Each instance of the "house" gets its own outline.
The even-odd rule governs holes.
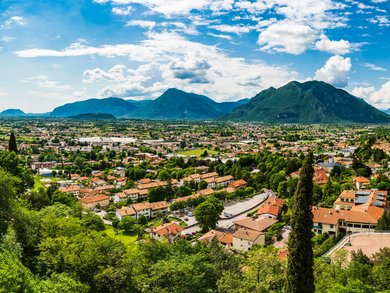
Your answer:
[[[168,211],[168,203],[165,201],[159,201],[161,202],[156,202],[150,203],[151,215],[151,217],[156,217],[159,213],[162,214],[166,214]]]
[[[131,216],[132,217],[135,219],[136,219],[136,211],[131,207],[122,207],[122,208],[117,210],[116,212],[116,216],[119,221],[121,221],[123,217]]]
[[[355,185],[357,189],[364,189],[368,186],[369,182],[370,182],[368,178],[361,176],[353,178],[353,182]]]
[[[241,179],[239,180],[233,181],[229,186],[235,189],[240,188],[246,188],[247,184],[247,182],[245,180]]]
[[[61,192],[73,194],[73,195],[78,196],[80,193],[80,187],[76,186],[77,185],[73,185],[68,187],[63,187],[59,188],[60,193]]]
[[[279,198],[273,197],[267,200],[259,209],[256,213],[256,216],[266,218],[277,219],[281,212],[284,204],[284,200]]]
[[[265,245],[265,234],[262,232],[244,228],[239,228],[232,236],[232,246],[231,248],[236,251],[242,252],[246,252],[251,249],[254,245],[258,244],[259,245]]]
[[[141,203],[136,203],[132,205],[132,207],[136,212],[136,216],[137,220],[140,216],[146,216],[144,217],[150,218],[151,216],[151,212],[150,203],[148,202],[143,202]]]
[[[233,176],[229,175],[221,177],[219,177],[215,179],[215,186],[216,188],[221,187],[226,187],[231,183],[232,183],[234,179]]]
[[[240,220],[234,221],[234,228],[236,231],[240,229],[244,229],[251,230],[259,232],[262,232],[268,229],[269,227],[278,222],[278,220],[269,218],[261,218],[253,219],[249,217],[247,217]]]
[[[227,233],[222,232],[217,230],[211,230],[202,236],[198,238],[198,241],[202,241],[204,242],[211,243],[212,241],[216,241],[226,249],[231,249],[233,242],[233,234]]]
[[[170,242],[174,240],[183,230],[183,229],[180,225],[175,222],[171,222],[169,223],[165,223],[157,227],[153,228],[151,228],[149,233],[150,237],[156,240],[166,239]]]
[[[325,185],[328,179],[327,174],[327,169],[324,167],[316,167],[314,170],[314,176],[313,180],[315,184],[320,185]]]
[[[109,203],[110,197],[106,195],[97,195],[95,196],[89,196],[81,198],[80,200],[84,209],[89,210],[95,209],[98,204],[101,207],[105,207],[109,205]]]

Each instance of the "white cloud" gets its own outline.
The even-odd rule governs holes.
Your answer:
[[[112,8],[112,13],[118,15],[123,16],[127,16],[131,14],[132,8],[133,7],[129,6],[125,8],[115,7]]]
[[[26,83],[30,83],[46,89],[51,89],[63,91],[70,90],[72,89],[72,87],[68,85],[62,85],[55,81],[50,80],[46,75],[40,75],[38,76],[32,77],[21,80],[21,82]]]
[[[338,55],[329,58],[326,63],[323,67],[316,71],[315,75],[315,79],[324,81],[338,87],[343,87],[347,86],[348,82],[348,75],[352,67],[350,58],[344,58]]]
[[[221,32],[230,33],[234,33],[238,35],[244,33],[248,33],[250,30],[251,29],[247,26],[241,26],[223,25],[212,25],[214,26],[209,26],[209,28],[220,31]]]
[[[137,20],[131,20],[133,21],[128,21],[125,26],[139,26],[139,27],[151,29],[155,27],[156,25],[157,24],[153,21]]]
[[[390,25],[390,20],[387,16],[383,15],[378,15],[373,18],[369,19],[370,22],[374,24],[376,24],[382,27],[389,27]]]
[[[104,95],[119,95],[123,96],[135,92],[139,95],[144,94],[155,95],[170,87],[177,87],[185,90],[204,94],[219,100],[233,100],[244,97],[250,97],[262,90],[271,86],[279,87],[287,82],[298,78],[298,74],[284,66],[270,65],[260,60],[249,62],[242,58],[230,57],[216,46],[207,45],[190,41],[183,37],[173,33],[155,33],[147,33],[148,39],[136,44],[106,45],[98,47],[75,44],[62,50],[33,49],[16,52],[18,56],[26,58],[47,57],[66,57],[89,56],[118,57],[126,57],[131,61],[142,63],[137,69],[126,68],[122,65],[114,67],[106,71],[98,68],[86,70],[84,74],[84,80],[85,84],[92,83],[108,84],[99,92]],[[192,76],[187,73],[195,71]],[[255,83],[252,79],[257,76]],[[199,77],[203,76],[203,80]]]
[[[9,27],[13,25],[18,25],[22,26],[27,24],[27,22],[23,17],[19,16],[13,16],[7,20],[3,23],[2,27]]]
[[[390,80],[382,85],[380,89],[376,90],[373,86],[365,87],[357,87],[352,90],[352,94],[358,97],[360,97],[364,99],[369,103],[381,109],[386,109],[390,108]]]
[[[298,24],[290,22],[280,22],[282,23],[277,23],[270,26],[259,35],[258,43],[261,47],[261,49],[268,51],[272,51],[283,52],[298,55],[304,52],[311,46],[315,39],[315,33],[309,26],[303,25]]]
[[[364,63],[361,65],[369,69],[376,71],[388,71],[385,68],[378,66],[375,65],[370,63]]]
[[[380,3],[384,3],[388,1],[386,0],[371,0],[372,2],[377,4]]]
[[[218,38],[229,40],[232,40],[233,38],[231,36],[223,34],[219,34],[207,33],[207,35],[212,36]]]
[[[330,40],[329,39],[326,35],[321,35],[320,40],[316,41],[315,47],[317,50],[324,51],[333,54],[338,55],[342,55],[350,53],[353,50],[358,46],[355,45],[350,43],[349,41],[345,40],[334,41]]]

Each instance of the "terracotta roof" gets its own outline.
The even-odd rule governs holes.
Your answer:
[[[172,223],[166,223],[159,226],[151,229],[151,232],[154,232],[158,234],[162,237],[165,237],[171,235],[176,235],[180,233],[183,229],[180,225],[175,222],[170,222]]]
[[[255,231],[250,229],[240,228],[242,229],[238,229],[232,236],[232,238],[237,238],[246,240],[254,242],[260,235],[264,234],[263,232]]]
[[[159,201],[161,202],[156,202],[150,203],[150,208],[153,210],[167,209],[168,207],[168,203],[165,201]]]
[[[150,209],[150,203],[148,202],[144,202],[140,203],[136,203],[131,206],[135,209],[133,210],[139,211],[143,210]]]
[[[280,211],[280,207],[276,205],[264,205],[259,208],[259,210],[255,213],[258,215],[265,214],[269,214],[273,215],[277,217],[279,215]]]
[[[220,239],[219,237],[218,241],[223,244],[227,244],[231,245],[233,242],[233,234],[227,234],[223,235]]]
[[[122,208],[118,210],[118,212],[122,217],[127,216],[131,216],[136,215],[136,211],[131,207],[122,207]]]
[[[278,222],[278,220],[267,218],[260,218],[255,220],[249,217],[247,217],[240,220],[234,222],[234,224],[235,224],[241,227],[253,230],[260,232],[264,231],[272,225]]]
[[[353,178],[353,181],[356,182],[360,183],[364,183],[368,184],[369,183],[369,179],[365,178],[367,177],[360,176],[358,177]]]
[[[245,180],[241,179],[240,180],[232,181],[234,182],[230,183],[230,186],[234,188],[238,188],[239,187],[244,186],[248,183]]]
[[[82,198],[79,200],[86,204],[96,202],[98,202],[109,199],[111,197],[104,195],[98,195],[94,196],[90,196]]]
[[[211,230],[202,236],[197,239],[200,241],[205,241],[210,243],[212,240],[221,238],[222,236],[223,238],[224,233],[217,230]]]

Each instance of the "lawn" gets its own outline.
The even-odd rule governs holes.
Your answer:
[[[41,188],[44,188],[45,190],[45,187],[40,180],[39,176],[35,176],[34,179],[34,186],[32,190],[33,191],[37,191]]]
[[[106,225],[106,229],[105,231],[109,237],[111,237],[120,241],[130,250],[136,249],[137,245],[136,241],[137,237],[138,236],[134,233],[127,233],[119,230],[117,234],[115,232],[112,226]]]
[[[219,153],[218,152],[214,150],[210,150],[205,148],[206,149],[197,149],[185,151],[182,151],[178,152],[178,154],[188,156],[194,156],[201,157],[205,150],[207,151],[209,155],[215,154]]]

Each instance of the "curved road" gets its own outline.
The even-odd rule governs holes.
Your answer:
[[[271,195],[266,192],[265,193],[257,194],[252,198],[246,201],[240,202],[234,205],[225,207],[222,213],[226,212],[230,212],[236,214],[231,218],[221,218],[216,226],[225,229],[227,229],[233,225],[233,222],[241,219],[246,217],[247,213],[261,206],[261,204]],[[186,228],[182,232],[182,234],[191,233],[196,232],[200,230],[199,226],[196,223],[195,219],[190,219],[189,222],[193,222],[194,224]]]

